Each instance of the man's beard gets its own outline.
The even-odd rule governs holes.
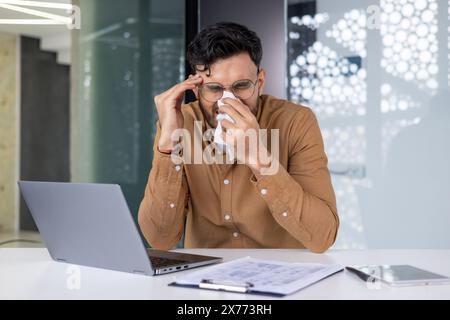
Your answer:
[[[206,122],[208,123],[210,127],[215,128],[216,128],[217,124],[216,115],[217,117],[218,111],[218,106],[217,102],[211,107],[212,111],[210,111],[202,104],[201,100],[198,100],[199,102],[200,109]]]

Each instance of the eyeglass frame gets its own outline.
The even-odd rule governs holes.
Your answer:
[[[199,86],[199,93],[201,93],[204,85],[209,84],[215,84],[219,85],[222,89],[222,95],[221,97],[223,96],[223,91],[225,91],[225,89],[230,88],[233,93],[237,98],[241,99],[250,99],[248,98],[252,97],[255,91],[256,85],[257,85],[259,81],[258,77],[255,82],[249,79],[240,79],[235,81],[232,85],[228,86],[224,86],[220,83],[216,82],[211,82],[205,83]],[[240,81],[248,81],[253,85],[253,89],[252,94],[248,97],[246,98],[242,98],[235,94],[233,89],[233,85]],[[203,94],[201,95],[209,102],[216,102],[221,99],[221,98],[220,98],[214,101],[212,101],[208,100]],[[260,70],[258,68],[257,73],[258,75]]]

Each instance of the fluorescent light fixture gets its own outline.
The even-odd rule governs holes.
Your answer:
[[[61,3],[49,2],[37,1],[17,0],[0,0],[0,4],[6,4],[17,5],[33,7],[42,7],[49,8],[62,9],[71,10],[73,6],[72,5],[72,4]]]
[[[65,25],[65,23],[62,23],[54,20],[46,19],[0,19],[0,24],[4,24],[19,25],[23,24],[24,25]]]
[[[74,9],[74,6],[71,4],[48,2],[28,1],[24,0],[0,0],[0,8],[2,8],[26,14],[43,18],[47,19],[0,19],[0,24],[22,24],[51,25],[68,25],[73,23],[72,17],[68,17],[55,14],[39,10],[22,7],[25,6],[47,8],[60,9],[64,9],[69,12]]]

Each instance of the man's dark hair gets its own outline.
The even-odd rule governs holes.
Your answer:
[[[193,70],[202,71],[208,71],[207,77],[210,75],[210,67],[216,60],[228,58],[236,54],[246,51],[259,70],[260,63],[262,58],[262,49],[261,40],[255,32],[240,24],[229,22],[221,22],[207,27],[199,32],[188,46],[187,51],[187,59]],[[203,69],[198,69],[196,65],[202,65]]]

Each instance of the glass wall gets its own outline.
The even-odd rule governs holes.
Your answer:
[[[447,231],[450,221],[450,124],[449,93],[450,77],[449,56],[450,0],[287,0],[286,38],[287,42],[287,96],[289,100],[309,106],[317,115],[324,139],[341,219],[341,227],[335,248],[450,248],[450,235]],[[132,212],[136,215],[151,164],[156,115],[152,97],[184,78],[185,1],[179,0],[78,0],[82,14],[82,24],[74,39],[72,112],[71,121],[71,151],[72,181],[117,183],[122,186]],[[277,59],[266,55],[265,59]]]
[[[184,1],[178,0],[155,1],[151,0],[78,0],[82,13],[81,28],[73,39],[74,56],[73,61],[73,78],[71,137],[72,146],[71,150],[72,180],[83,182],[116,183],[121,186],[131,210],[136,216],[151,165],[153,140],[155,134],[156,110],[153,103],[153,96],[163,91],[184,78]]]
[[[450,0],[391,0],[337,1],[325,0],[309,1],[289,0],[287,17],[288,53],[288,97],[293,101],[310,106],[316,113],[321,127],[331,170],[341,219],[341,228],[335,248],[450,248],[450,143],[449,64]]]

